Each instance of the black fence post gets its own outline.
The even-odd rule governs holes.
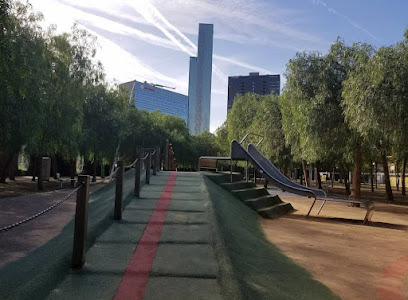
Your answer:
[[[118,161],[118,170],[116,176],[116,181],[115,185],[116,185],[115,199],[114,216],[114,220],[121,220],[122,218],[122,208],[123,188],[124,167],[123,161]]]
[[[154,152],[153,161],[154,159],[153,168],[153,175],[155,175],[156,177],[157,173],[157,148],[158,147],[154,148]]]
[[[73,247],[72,266],[74,268],[82,268],[85,261],[86,242],[87,236],[88,207],[89,197],[90,176],[86,175],[78,175],[78,182],[80,187],[77,193],[76,206],[75,220],[74,239]]]
[[[141,172],[142,156],[142,152],[140,148],[138,149],[137,150],[137,160],[135,166],[135,177],[134,192],[134,196],[139,197],[140,197],[140,182]]]
[[[160,172],[161,168],[161,155],[160,146],[157,146],[157,148],[156,157],[158,162],[157,165],[157,171]]]
[[[151,153],[149,149],[147,152],[147,157],[145,162],[146,174],[146,184],[150,184],[150,180],[151,166]]]

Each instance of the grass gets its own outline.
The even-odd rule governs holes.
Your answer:
[[[231,262],[233,270],[239,284],[240,293],[244,299],[339,299],[325,286],[313,278],[311,274],[282,253],[278,248],[267,240],[261,227],[259,215],[213,181],[220,181],[219,175],[212,175],[207,173],[204,178],[208,193],[214,207],[214,211],[220,235],[224,242],[227,254]]]

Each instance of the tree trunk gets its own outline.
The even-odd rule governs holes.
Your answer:
[[[401,191],[402,195],[406,195],[406,191],[405,176],[406,167],[407,159],[407,155],[405,155],[403,160],[402,173],[402,184]]]
[[[347,195],[350,195],[351,194],[350,190],[350,186],[348,180],[348,175],[347,177],[348,171],[349,170],[346,170],[342,167],[340,170],[341,177],[344,179],[344,184]]]
[[[378,164],[379,163],[375,162],[375,187],[377,190],[378,186],[377,178],[378,170]]]
[[[386,153],[384,150],[382,153],[382,159],[384,171],[385,179],[385,183],[387,198],[388,201],[393,202],[393,195],[390,182],[390,178],[388,164],[387,160]]]
[[[318,186],[319,189],[322,189],[322,185],[320,173],[320,165],[317,161],[316,166],[316,174]]]
[[[397,191],[399,191],[399,168],[398,161],[396,161],[395,164],[395,173],[394,171],[396,186]]]
[[[0,158],[0,183],[6,183],[6,179],[8,174],[7,174],[13,157],[9,155],[10,156],[3,157],[5,158]]]
[[[15,177],[17,173],[18,169],[18,158],[19,154],[14,154],[12,158],[12,160],[9,167],[9,176],[10,180],[16,181]]]
[[[370,179],[371,187],[371,191],[374,192],[374,180],[373,167],[373,163],[374,162],[370,161]]]
[[[30,163],[32,175],[32,181],[35,181],[37,173],[36,174],[37,170],[37,159],[36,155],[30,155]]]
[[[71,186],[72,187],[76,186],[75,185],[75,181],[76,165],[76,161],[74,160],[71,161],[70,170]]]
[[[54,156],[51,156],[52,174],[53,178],[56,179],[57,179],[57,175],[56,175],[58,171],[57,164],[57,160],[56,155],[52,155]]]
[[[305,182],[305,186],[309,187],[309,177],[308,170],[306,165],[306,161],[304,160],[302,160],[302,167],[304,175]]]
[[[37,160],[38,179],[37,184],[38,190],[43,190],[43,186],[42,163],[42,154],[38,155]]]
[[[354,166],[352,184],[352,192],[351,196],[353,200],[360,200],[361,198],[361,181],[362,161],[362,152],[361,145],[358,145],[356,149],[355,148],[354,159]],[[361,205],[353,203],[352,206],[356,206],[358,207]]]
[[[97,162],[95,157],[94,159],[93,165],[92,176],[92,182],[96,182],[96,174]]]
[[[333,168],[332,176],[331,181],[331,185],[333,189],[334,186],[335,172],[335,168]]]

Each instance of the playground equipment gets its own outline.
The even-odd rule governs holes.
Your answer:
[[[329,198],[323,190],[307,187],[296,183],[292,181],[279,171],[279,169],[262,154],[256,146],[250,143],[247,151],[242,145],[242,143],[249,134],[247,134],[241,142],[234,140],[231,143],[231,157],[200,157],[199,164],[200,170],[203,161],[208,166],[212,160],[213,167],[215,161],[215,169],[219,160],[229,160],[231,165],[230,171],[231,173],[231,183],[232,181],[232,161],[245,161],[249,162],[272,184],[285,191],[310,198],[315,198],[306,216],[308,218],[317,200],[322,200],[323,202],[317,214],[318,215],[327,201],[348,203],[361,204],[365,207],[367,211],[363,222],[364,224],[368,223],[371,219],[375,209],[374,204],[370,201],[360,201],[348,199],[341,199]],[[257,143],[258,145],[262,140]]]

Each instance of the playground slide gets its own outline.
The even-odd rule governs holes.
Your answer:
[[[258,170],[262,171],[263,175],[270,181],[270,183],[288,192],[304,196],[316,198],[326,198],[326,194],[323,190],[310,188],[300,185],[292,181],[284,175],[268,160],[265,157],[253,144],[249,144],[248,151],[243,148],[241,144],[237,141],[233,140],[231,144],[231,159],[246,159],[254,165]]]
[[[272,175],[284,183],[291,186],[295,189],[306,189],[312,191],[317,198],[326,198],[327,196],[323,190],[319,189],[306,187],[302,185],[296,183],[289,179],[276,168],[273,163],[272,163],[257,149],[255,145],[249,143],[248,148],[248,153],[252,156],[262,165],[266,172]]]
[[[317,199],[324,200],[317,214],[319,214],[323,207],[326,201],[352,203],[356,203],[364,205],[367,211],[363,223],[366,224],[370,221],[375,209],[374,204],[370,201],[362,201],[346,199],[338,199],[328,198],[326,194],[323,190],[306,187],[298,184],[292,181],[284,175],[252,144],[248,144],[248,151],[242,147],[242,145],[234,139],[231,144],[231,160],[247,160],[253,164],[264,176],[270,183],[288,192],[303,196],[310,197],[315,199],[312,204],[307,214],[308,217]]]

